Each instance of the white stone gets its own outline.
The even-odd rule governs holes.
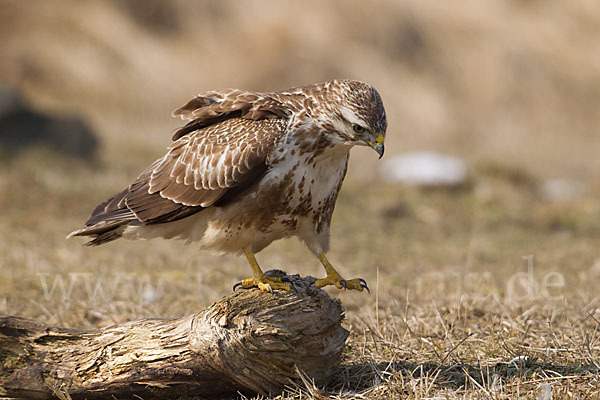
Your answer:
[[[549,179],[542,182],[540,188],[541,194],[546,200],[554,202],[557,201],[565,201],[577,199],[583,195],[585,191],[585,185],[581,182],[564,179]]]
[[[399,182],[413,185],[424,186],[452,186],[459,185],[465,182],[467,178],[467,169],[465,163],[459,158],[432,152],[425,151],[421,152],[414,152],[397,155],[390,158],[385,161],[380,168],[379,172],[383,179],[392,182]]]

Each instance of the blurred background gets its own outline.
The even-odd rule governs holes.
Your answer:
[[[350,168],[333,220],[331,260],[348,276],[362,276],[385,297],[417,300],[459,291],[475,296],[506,295],[508,277],[525,268],[522,256],[535,255],[540,279],[549,271],[558,271],[567,278],[565,293],[588,302],[595,298],[591,281],[600,276],[598,193],[600,189],[600,3],[596,1],[469,0],[458,3],[429,0],[331,1],[170,1],[150,0],[88,1],[0,0],[0,312],[39,318],[65,325],[94,326],[141,316],[170,316],[192,312],[228,293],[232,284],[251,273],[244,259],[211,256],[178,242],[117,242],[96,248],[82,248],[80,239],[64,240],[66,233],[79,228],[96,205],[129,184],[152,161],[162,155],[178,122],[169,113],[199,92],[229,87],[268,92],[338,78],[358,79],[375,85],[384,100],[389,120],[385,157],[380,162],[371,150],[353,150]],[[318,276],[323,274],[317,260],[295,240],[275,244],[258,256],[263,265]],[[348,310],[372,307],[374,297],[341,293]],[[436,181],[435,175],[449,169],[446,156],[459,171],[455,179]],[[432,169],[434,177],[423,183],[411,172]],[[404,157],[425,150],[427,157]]]

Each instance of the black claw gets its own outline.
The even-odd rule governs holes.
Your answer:
[[[347,284],[346,280],[343,279],[339,281],[342,286],[343,286],[344,290],[347,290]]]
[[[238,282],[233,285],[233,290],[231,291],[236,291],[236,287],[237,288],[242,286],[242,282],[240,281]]]
[[[368,291],[369,295],[370,294],[370,290],[365,280],[361,278],[359,278],[360,286]]]

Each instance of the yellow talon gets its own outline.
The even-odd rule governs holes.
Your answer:
[[[269,277],[263,274],[263,276],[258,278],[251,278],[245,279],[235,285],[234,286],[234,291],[237,287],[248,288],[257,287],[262,290],[271,293],[277,289],[288,291],[290,290],[290,284],[282,282],[281,278],[273,277]]]
[[[281,278],[267,276],[261,269],[254,255],[251,251],[244,249],[244,252],[254,274],[253,278],[244,279],[233,286],[234,291],[237,287],[248,288],[257,287],[262,290],[271,293],[277,289],[288,291],[290,290],[290,283],[284,283]]]
[[[365,280],[360,278],[353,279],[349,280],[345,280],[333,267],[322,252],[319,254],[319,258],[325,268],[327,273],[327,277],[315,280],[315,286],[319,288],[329,285],[335,285],[339,289],[348,289],[362,291],[365,289],[370,293],[370,291]]]

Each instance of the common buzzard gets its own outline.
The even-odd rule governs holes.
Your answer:
[[[73,232],[69,236],[89,236],[93,238],[87,245],[99,245],[123,237],[128,239],[173,238],[199,243],[200,247],[218,253],[244,253],[253,271],[253,278],[242,280],[241,287],[258,286],[261,290],[290,289],[289,284],[276,277],[264,275],[254,256],[276,239],[297,236],[317,256],[325,268],[327,276],[314,282],[317,287],[334,285],[338,288],[362,290],[368,288],[364,279],[345,280],[332,266],[325,256],[329,247],[330,223],[337,196],[346,172],[350,149],[355,145],[370,146],[382,157],[387,124],[385,111],[380,95],[373,87],[365,83],[349,80],[334,80],[328,82],[276,92],[262,93],[231,89],[206,92],[195,97],[172,113],[189,122],[174,134],[166,155],[152,163],[130,186],[96,207],[84,228]]]

